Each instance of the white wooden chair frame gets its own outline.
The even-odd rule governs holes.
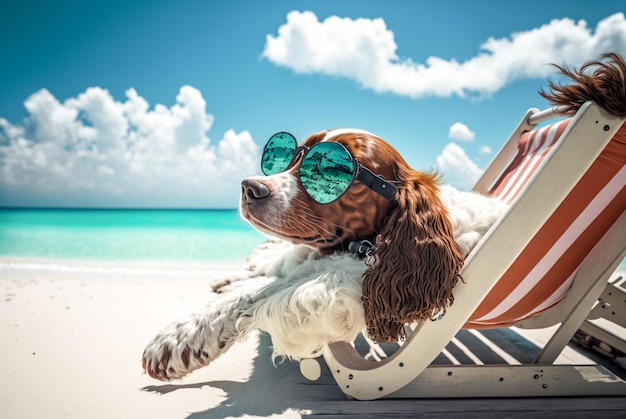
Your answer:
[[[551,152],[507,213],[486,235],[467,258],[462,274],[466,282],[457,285],[454,291],[454,302],[441,320],[424,322],[418,325],[397,352],[378,363],[364,359],[349,342],[332,342],[324,349],[324,358],[340,389],[350,398],[369,400],[385,397],[399,398],[506,397],[626,395],[626,383],[605,368],[597,365],[581,366],[552,364],[582,323],[606,287],[608,277],[613,273],[626,254],[626,213],[622,215],[588,255],[578,271],[568,295],[552,309],[519,325],[528,328],[544,327],[561,322],[560,327],[532,365],[430,366],[433,361],[463,326],[492,288],[588,169],[623,123],[623,119],[612,116],[591,101],[580,108]],[[540,122],[559,115],[559,108],[553,108],[542,112],[530,109],[473,189],[486,192],[516,153],[520,137]],[[300,363],[303,376],[313,379],[319,376],[320,367],[316,360],[308,359]]]

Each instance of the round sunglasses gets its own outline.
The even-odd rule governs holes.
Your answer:
[[[321,204],[328,204],[334,202],[346,193],[356,179],[374,191],[391,201],[397,193],[397,187],[388,181],[372,172],[360,164],[341,143],[333,142],[320,142],[310,148],[306,146],[298,146],[294,136],[286,132],[279,132],[271,137],[264,148],[261,160],[261,167],[264,175],[273,175],[284,171],[293,165],[297,156],[303,153],[299,171],[300,182],[308,195],[315,201]]]

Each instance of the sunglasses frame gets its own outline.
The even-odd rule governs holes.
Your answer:
[[[312,196],[310,192],[302,184],[300,171],[302,166],[298,169],[298,180],[309,197],[315,201],[323,205],[333,203],[342,197],[350,188],[356,179],[357,180],[389,201],[392,201],[396,195],[398,190],[396,186],[382,177],[374,173],[362,165],[343,144],[337,142],[333,142],[343,149],[355,164],[350,182],[343,192],[333,200],[328,202],[320,202]],[[317,143],[311,147],[304,145],[298,145],[296,138],[291,133],[282,131],[272,135],[264,147],[261,157],[262,162],[268,146],[273,138],[278,135],[286,134],[293,140],[294,148],[293,156],[287,166],[281,171],[269,174],[265,172],[263,165],[261,163],[261,170],[266,175],[281,173],[290,169],[296,163],[298,156],[302,162],[308,153],[318,145],[324,143]]]

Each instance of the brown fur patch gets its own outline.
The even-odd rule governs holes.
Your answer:
[[[393,340],[406,338],[404,324],[432,319],[454,302],[452,291],[460,278],[460,272],[463,266],[463,259],[457,244],[454,240],[445,209],[437,196],[437,181],[434,176],[405,169],[397,198],[397,206],[390,214],[377,239],[376,264],[366,271],[363,277],[363,299],[368,335],[377,342],[389,342]]]
[[[574,114],[586,101],[593,100],[601,107],[613,115],[620,117],[626,117],[626,62],[623,57],[615,53],[607,53],[600,56],[600,59],[587,62],[579,69],[571,68],[565,65],[552,65],[562,74],[572,80],[573,84],[560,85],[553,81],[549,81],[549,92],[542,91],[538,92],[553,104],[566,106],[568,113]]]

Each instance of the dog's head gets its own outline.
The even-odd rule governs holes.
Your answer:
[[[328,204],[319,204],[305,191],[300,180],[299,173],[302,155],[295,158],[293,163],[286,171],[269,176],[251,177],[242,181],[241,212],[244,218],[261,231],[297,244],[304,244],[314,248],[324,254],[345,250],[351,240],[374,238],[379,231],[393,204],[358,181],[354,182],[340,198]],[[309,148],[321,142],[337,142],[343,145],[359,163],[388,180],[395,180],[399,155],[382,140],[368,133],[355,131],[335,130],[314,134],[302,144]]]
[[[405,336],[404,324],[432,318],[452,303],[452,290],[458,279],[464,261],[452,234],[446,211],[438,196],[438,181],[436,175],[412,170],[393,147],[375,135],[359,130],[332,130],[314,134],[303,143],[304,148],[299,148],[286,170],[269,176],[251,177],[243,181],[240,207],[242,216],[262,232],[296,243],[313,247],[323,254],[347,250],[350,241],[368,239],[376,243],[375,263],[367,269],[363,277],[363,300],[369,336],[378,341],[388,341]],[[396,194],[384,196],[356,179],[338,199],[326,204],[319,203],[304,188],[300,178],[300,169],[304,156],[304,151],[321,142],[336,142],[341,144],[362,167],[387,181]]]

